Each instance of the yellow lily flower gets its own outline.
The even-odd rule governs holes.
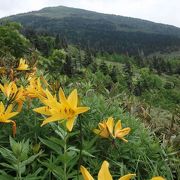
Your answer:
[[[61,87],[59,91],[59,96],[61,104],[61,105],[60,109],[61,113],[58,112],[59,115],[64,116],[64,119],[68,120],[66,122],[66,126],[69,131],[73,131],[72,130],[74,123],[75,120],[78,115],[83,113],[89,110],[89,107],[77,107],[78,103],[78,100],[77,89],[74,89],[70,94],[66,100],[66,98],[64,93],[62,89]],[[46,123],[45,121],[44,123]]]
[[[98,174],[98,180],[113,180],[113,179],[109,171],[109,163],[106,161],[104,161]],[[84,180],[94,180],[94,179],[88,171],[83,165],[82,167],[81,165],[80,170],[83,176]],[[137,175],[135,174],[127,174],[127,175],[120,177],[119,180],[129,180],[133,177]]]
[[[42,87],[41,83],[39,78],[32,78],[30,79],[30,83],[29,85],[26,89],[26,95],[31,98],[36,98],[40,96],[44,96],[45,97],[46,95],[43,88]]]
[[[103,138],[109,138],[110,134],[108,129],[107,126],[106,122],[105,121],[103,122],[98,124],[99,129],[94,129],[94,133],[95,133],[102,137]]]
[[[25,97],[26,97],[24,88],[21,86],[18,90],[14,99],[15,103],[16,101],[18,105],[17,111],[20,112],[22,108],[23,104],[24,100],[25,102]]]
[[[122,139],[125,142],[129,142],[123,137],[127,135],[128,135],[131,129],[129,127],[125,128],[122,129],[121,121],[119,119],[117,122],[114,128],[114,119],[111,117],[109,117],[108,120],[98,124],[99,128],[100,129],[95,129],[94,132],[100,136],[104,138],[108,138],[111,137],[115,139],[116,138]]]
[[[40,98],[40,99],[46,106],[34,109],[34,111],[45,115],[49,115],[51,116],[44,120],[41,126],[42,126],[48,123],[66,119],[66,126],[69,131],[72,131],[75,119],[78,115],[79,114],[83,113],[89,110],[89,107],[77,107],[78,102],[78,98],[77,91],[76,89],[71,92],[71,93],[66,100],[66,98],[64,93],[62,89],[60,87],[59,94],[60,102],[57,101],[56,97],[53,97],[49,91],[47,90],[46,89],[46,94],[47,98]]]
[[[14,81],[12,83],[11,81],[8,85],[6,82],[3,87],[0,83],[0,88],[4,95],[9,99],[11,99],[11,103],[14,102],[18,103],[18,110],[16,111],[20,112],[24,101],[25,99],[25,95],[24,90],[22,86],[19,89],[16,85]]]
[[[16,125],[15,121],[9,119],[12,118],[14,116],[15,116],[19,113],[17,112],[12,112],[13,105],[12,104],[7,107],[7,109],[5,109],[4,105],[1,101],[0,104],[0,123],[12,123],[13,127],[12,126],[13,132],[13,136],[15,136],[16,132]]]
[[[10,84],[5,83],[4,86],[0,84],[0,88],[3,93],[7,98],[11,98],[16,95],[17,89],[18,89],[14,81],[12,82],[8,83]]]
[[[159,176],[158,177],[154,177],[150,180],[165,180],[163,177]]]
[[[28,67],[27,63],[26,65],[26,60],[22,58],[21,58],[19,62],[19,66],[18,66],[17,70],[24,71],[25,70],[29,70]]]
[[[30,70],[32,71],[28,73],[27,76],[28,81],[29,81],[33,78],[36,78],[37,69],[38,68],[34,67]]]
[[[51,93],[50,93],[48,89],[47,89],[43,92],[45,93],[45,97],[43,96],[39,96],[40,101],[45,105],[46,106],[43,106],[38,108],[32,109],[36,112],[44,115],[50,116],[53,115],[53,111],[57,111],[58,112],[61,106],[61,104],[57,101],[56,97],[53,97]]]

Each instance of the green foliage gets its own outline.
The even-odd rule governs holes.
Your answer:
[[[142,68],[141,70],[140,68],[140,73],[138,78],[137,78],[134,92],[135,94],[136,95],[141,96],[144,91],[148,91],[156,89],[160,89],[162,88],[162,84],[163,84],[161,79],[157,76],[159,75],[151,74],[148,68]]]
[[[101,14],[99,13],[65,7],[61,7],[46,8],[36,12],[13,16],[6,18],[10,20],[19,22],[28,27],[30,26],[34,29],[38,31],[45,31],[51,34],[56,34],[60,32],[63,34],[63,40],[65,36],[68,40],[70,42],[77,45],[81,45],[82,48],[86,49],[87,46],[95,52],[101,51],[102,52],[114,53],[114,52],[118,53],[138,55],[139,50],[143,50],[145,54],[149,54],[157,51],[164,52],[178,50],[180,46],[179,40],[180,32],[178,28],[166,25],[158,24],[138,19],[132,19],[128,17]],[[67,43],[60,43],[61,45]],[[57,47],[63,47],[58,45]]]
[[[7,138],[10,132],[10,126],[1,126],[0,140],[1,144],[0,152],[1,156],[0,158],[1,162],[0,179],[32,179],[82,179],[79,173],[80,164],[91,168],[92,175],[96,176],[101,164],[104,159],[111,163],[110,170],[115,178],[130,172],[135,173],[139,179],[149,179],[153,176],[160,175],[167,178],[168,180],[177,179],[179,167],[179,159],[177,149],[177,145],[179,141],[178,128],[178,124],[180,96],[179,91],[180,85],[178,71],[178,60],[168,61],[167,60],[154,58],[158,61],[156,65],[154,60],[150,61],[144,57],[136,64],[136,58],[123,55],[105,53],[94,58],[90,49],[85,51],[72,45],[62,44],[62,38],[58,34],[55,38],[46,34],[40,34],[29,31],[29,36],[33,46],[38,48],[42,56],[38,54],[36,58],[32,57],[30,59],[37,59],[37,64],[41,70],[36,74],[41,77],[44,71],[43,77],[49,80],[49,89],[55,96],[60,86],[64,86],[65,91],[69,92],[73,88],[77,88],[80,97],[84,97],[78,102],[90,107],[91,111],[77,118],[72,133],[68,133],[65,127],[65,122],[59,123],[51,123],[45,126],[40,127],[43,117],[34,113],[32,109],[37,107],[41,102],[36,99],[25,101],[22,111],[16,118],[17,130],[16,138]],[[116,120],[121,119],[123,127],[130,127],[131,131],[127,138],[129,142],[125,143],[118,139],[103,139],[94,134],[93,130],[97,128],[98,124],[112,115]],[[18,32],[20,27],[16,23],[11,25],[1,26],[0,30],[4,28],[12,32]],[[26,85],[27,83],[23,78],[18,76],[21,79],[15,79],[18,85]],[[9,55],[5,62],[10,61],[14,62],[17,60]],[[8,75],[0,79],[1,82],[7,82]],[[142,68],[138,68],[143,60]],[[167,143],[164,142],[164,136],[166,139]],[[1,100],[5,100],[1,95]],[[163,116],[159,115],[162,111]],[[1,48],[5,48],[4,44]]]
[[[118,81],[117,79],[118,73],[118,68],[115,66],[113,66],[110,73],[109,74],[111,78],[114,83]]]
[[[63,72],[63,67],[66,61],[66,59],[67,53],[62,49],[63,50],[59,50],[55,49],[52,53],[53,54],[49,57],[48,66],[48,71],[52,73],[56,73],[59,74]]]
[[[109,70],[107,64],[105,62],[101,62],[99,66],[99,70],[105,75],[108,75],[109,74]]]
[[[93,63],[93,58],[89,49],[85,52],[84,60],[82,61],[82,65],[85,67],[87,67],[91,64]]]
[[[55,45],[55,41],[53,37],[47,36],[38,36],[36,43],[36,46],[37,48],[42,54],[43,55],[47,57],[51,54]]]
[[[0,165],[11,170],[16,172],[16,176],[20,178],[22,174],[26,174],[26,166],[33,163],[32,162],[43,152],[36,153],[38,154],[30,155],[29,156],[30,149],[29,144],[29,140],[25,141],[24,140],[20,142],[16,142],[15,140],[10,137],[10,144],[11,150],[8,149],[3,147],[1,149],[0,147],[0,152],[2,156],[7,162],[8,163],[0,163]]]
[[[128,55],[120,54],[115,54],[117,53],[110,54],[106,52],[105,51],[102,55],[102,53],[98,53],[97,56],[97,58],[99,58],[105,61],[115,62],[122,63],[126,63],[128,61],[132,61],[133,59],[133,57],[129,57]]]
[[[125,75],[124,78],[125,81],[127,85],[126,85],[130,93],[132,93],[133,89],[133,78],[132,80],[133,76],[133,72],[131,63],[128,61],[127,61],[124,66],[123,70]]]
[[[14,23],[5,23],[5,24],[0,26],[0,57],[7,56],[8,54],[17,58],[23,57],[24,55],[29,53],[31,51],[29,50],[30,46],[29,42],[22,34],[21,35],[19,31],[21,27],[20,24]]]
[[[161,149],[158,143],[150,133],[145,130],[142,124],[135,118],[131,117],[127,114],[123,114],[121,109],[116,108],[119,103],[119,99],[113,100],[109,99],[105,101],[105,98],[102,96],[93,96],[95,97],[90,97],[85,101],[90,107],[93,106],[93,114],[89,113],[86,118],[82,121],[83,125],[85,142],[90,142],[94,135],[92,131],[86,131],[87,128],[92,130],[97,127],[100,118],[102,122],[102,120],[112,115],[113,114],[116,119],[122,119],[123,126],[132,128],[131,134],[128,138],[129,142],[125,144],[119,140],[115,140],[115,144],[112,142],[105,139],[98,138],[96,142],[94,142],[94,146],[97,147],[98,151],[94,149],[96,156],[95,158],[83,158],[86,163],[96,173],[102,161],[106,159],[108,161],[112,164],[112,168],[111,172],[116,175],[117,174],[118,176],[120,171],[122,176],[128,172],[135,172],[143,179],[147,179],[151,177],[156,174],[162,174],[169,179],[172,179],[172,175],[168,166],[161,158],[163,158],[163,149]],[[85,121],[87,117],[88,121]],[[158,161],[155,161],[157,157]],[[106,148],[106,151],[103,149]],[[136,166],[133,165],[136,164]]]
[[[58,49],[66,49],[68,46],[67,41],[65,37],[60,35],[61,34],[57,34],[55,40],[55,48]]]

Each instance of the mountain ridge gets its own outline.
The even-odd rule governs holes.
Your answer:
[[[53,6],[45,7],[39,10],[29,11],[30,12],[20,13],[4,17],[1,18],[11,17],[19,15],[23,15],[32,13],[41,12],[51,9],[58,8],[67,8],[79,10],[88,12],[93,13],[95,13],[105,15],[116,16],[124,18],[128,18],[136,20],[145,21],[145,22],[154,23],[156,24],[169,26],[171,27],[180,29],[180,27],[178,27],[178,26],[166,23],[152,21],[150,20],[139,18],[130,16],[118,15],[120,14],[106,13],[100,12],[86,9],[78,8],[67,6],[59,5],[61,6]]]
[[[58,6],[56,7],[47,7],[42,9],[38,11],[34,11],[27,13],[23,13],[4,18],[13,21],[17,21],[21,23],[26,27],[31,27],[39,31],[44,30],[52,34],[63,34],[69,39],[70,43],[81,44],[91,44],[92,47],[94,43],[97,50],[101,48],[113,52],[124,52],[129,51],[128,44],[132,44],[131,52],[133,48],[138,49],[145,49],[145,52],[150,53],[148,52],[153,51],[151,46],[158,44],[158,48],[154,47],[155,51],[163,50],[163,48],[168,48],[172,49],[172,47],[176,49],[180,47],[180,28],[173,26],[140,19],[117,15],[107,14],[76,8],[72,8],[64,6]],[[160,43],[162,43],[162,47],[160,47]],[[107,44],[112,47],[113,48],[108,47]],[[158,39],[161,41],[159,43]],[[116,36],[117,38],[113,37]],[[138,39],[140,42],[139,44]]]
[[[98,16],[99,19],[103,18],[103,19],[107,20],[108,17],[115,18],[123,18],[121,19],[125,20],[129,19],[131,21],[137,21],[141,22],[155,25],[162,26],[175,29],[178,31],[178,35],[180,38],[180,28],[176,26],[172,25],[155,22],[148,20],[146,20],[138,18],[130,17],[119,15],[102,13],[89,10],[85,10],[80,8],[76,8],[64,6],[56,6],[52,7],[46,7],[36,11],[26,12],[28,13],[22,13],[14,15],[12,15],[4,18],[12,18],[27,15],[33,15],[37,16],[53,18],[58,19],[75,15],[77,16],[78,13],[81,12],[80,15],[82,15],[82,14],[87,18],[92,18],[92,15],[94,15]],[[61,15],[59,16],[60,13],[58,12],[57,14],[53,12],[56,10],[61,11]],[[70,10],[72,11],[70,14],[68,10]],[[62,13],[65,13],[63,16]],[[112,19],[110,19],[111,21],[112,23]],[[91,17],[88,16],[91,15]],[[71,14],[74,13],[76,14]],[[53,14],[54,16],[51,15]]]

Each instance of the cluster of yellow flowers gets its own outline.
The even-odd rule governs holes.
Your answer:
[[[104,161],[102,165],[100,170],[99,171],[98,176],[98,180],[113,180],[112,176],[109,171],[109,163],[106,161]],[[84,180],[94,180],[94,179],[88,171],[83,165],[82,167],[81,165],[80,170],[83,176]],[[129,180],[137,175],[135,174],[129,174],[125,175],[119,178],[119,180]],[[154,177],[150,180],[166,180],[163,177],[159,176],[158,177]]]
[[[16,132],[16,125],[15,121],[9,119],[17,115],[21,110],[23,105],[23,101],[25,100],[25,96],[23,87],[17,88],[15,82],[10,82],[9,84],[5,83],[4,86],[1,83],[0,85],[0,89],[3,93],[7,99],[8,101],[6,107],[4,106],[3,102],[0,102],[0,122],[3,123],[12,123],[13,125],[13,136],[15,136]],[[16,112],[12,112],[13,108],[14,108],[15,104],[18,104],[18,108],[17,108]]]
[[[69,131],[71,131],[73,127],[74,123],[75,120],[78,115],[79,114],[83,113],[89,110],[89,108],[87,107],[78,107],[78,98],[77,91],[75,88],[66,99],[66,97],[62,89],[63,88],[60,88],[59,93],[59,97],[57,100],[56,96],[53,96],[48,89],[44,89],[42,86],[40,79],[33,76],[30,76],[29,78],[28,76],[29,84],[26,88],[22,87],[18,88],[15,82],[5,83],[4,85],[0,84],[0,89],[4,94],[6,96],[8,101],[7,106],[10,105],[13,107],[15,103],[18,103],[17,113],[10,117],[16,116],[15,115],[22,110],[23,102],[25,101],[26,97],[33,98],[39,98],[40,100],[44,105],[44,106],[39,108],[35,108],[34,111],[44,115],[48,116],[43,122],[41,126],[42,126],[50,122],[58,121],[62,120],[61,122],[65,120],[66,120],[66,126]],[[24,59],[20,59],[19,65],[17,69],[17,70],[22,71],[28,70],[28,65],[26,64]],[[5,118],[4,116],[0,116],[4,118],[0,118],[0,122],[4,123],[13,122],[15,127],[16,125],[17,124],[13,121],[9,121],[8,116],[9,111],[7,112],[3,110],[1,114],[5,113],[6,114]],[[15,131],[13,131],[14,136],[15,135]],[[2,102],[1,102],[3,106],[4,106]],[[46,85],[48,85],[47,82]],[[12,112],[12,107],[11,110]]]
[[[18,70],[23,71],[26,70],[24,71],[28,70],[28,65],[26,64],[26,60],[22,58],[21,57],[18,68],[16,69]]]
[[[20,58],[19,64],[17,68],[15,68],[16,70],[21,71],[25,71],[29,70],[29,67],[27,63],[26,65],[26,60],[22,58]],[[2,74],[6,73],[6,68],[4,67],[0,67],[0,74]]]
[[[42,126],[48,123],[57,121],[62,122],[66,121],[66,127],[68,131],[72,131],[75,121],[78,115],[83,113],[89,110],[89,107],[78,107],[78,96],[77,89],[74,89],[66,99],[66,97],[62,88],[59,89],[58,97],[55,95],[53,96],[47,87],[49,86],[47,82],[43,79],[46,88],[43,88],[40,78],[38,78],[33,74],[29,74],[28,79],[29,83],[26,88],[22,86],[17,88],[15,81],[8,83],[3,84],[5,85],[0,84],[0,89],[1,91],[7,99],[7,104],[5,105],[0,101],[0,123],[12,123],[13,127],[13,137],[16,133],[16,122],[10,119],[17,115],[21,111],[24,101],[28,98],[32,99],[33,98],[37,98],[41,101],[44,106],[33,109],[34,111],[43,115],[46,117],[43,121],[41,125]],[[115,123],[113,117],[109,117],[108,119],[103,121],[98,124],[99,129],[94,129],[94,133],[98,135],[103,138],[112,138],[113,140],[117,138],[122,140],[125,142],[129,142],[124,137],[130,133],[130,127],[122,128],[121,121],[119,120]],[[109,171],[109,163],[106,161],[104,161],[98,174],[98,180],[112,180],[112,177]],[[25,60],[21,58],[18,66],[15,70],[21,71],[25,71],[30,70]],[[94,179],[83,165],[82,167],[81,165],[80,170],[85,180],[92,180]],[[119,180],[128,180],[135,176],[135,174],[128,174],[124,176],[119,178]],[[163,180],[163,177],[155,177],[151,180]],[[12,112],[13,108],[14,110],[17,104],[16,112]],[[3,70],[1,66],[0,68],[1,72]]]
[[[117,138],[121,139],[125,142],[129,142],[123,137],[129,134],[129,133],[131,129],[129,127],[125,128],[122,129],[121,121],[119,119],[117,122],[114,128],[114,121],[113,117],[109,117],[107,121],[100,122],[98,126],[99,126],[99,129],[95,129],[94,132],[103,138],[107,138],[112,137],[113,139]]]
[[[13,136],[15,136],[16,132],[16,122],[9,119],[15,116],[21,111],[23,104],[24,100],[25,102],[26,97],[32,97],[32,93],[33,94],[37,95],[33,97],[38,97],[39,92],[39,88],[38,90],[32,90],[33,88],[35,89],[40,86],[41,88],[41,85],[37,86],[35,85],[39,83],[39,79],[35,78],[32,78],[30,81],[30,85],[26,88],[22,87],[24,86],[17,87],[16,83],[13,81],[9,83],[0,84],[0,91],[4,94],[5,98],[6,96],[7,102],[5,106],[1,100],[0,105],[0,123],[12,123],[13,125]],[[19,65],[16,69],[16,70],[21,71],[25,71],[29,70],[25,60],[21,58],[19,64]],[[15,112],[11,112],[13,111],[13,108],[14,110],[17,104],[17,108]],[[2,69],[4,67],[1,67],[1,71]],[[32,84],[34,85],[32,88]]]
[[[109,163],[106,161],[104,161],[102,165],[100,170],[99,171],[98,176],[98,180],[113,180],[111,175],[109,171]],[[94,179],[88,171],[83,165],[82,167],[81,165],[80,170],[83,176],[84,180],[94,180]],[[124,176],[119,178],[119,180],[129,180],[131,178],[136,176],[136,174],[128,174]]]

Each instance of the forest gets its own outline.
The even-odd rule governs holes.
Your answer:
[[[52,36],[59,34],[67,39],[69,44],[73,44],[79,46],[85,50],[88,46],[93,53],[103,52],[123,54],[135,55],[139,54],[139,51],[143,51],[144,54],[147,55],[157,52],[165,53],[166,52],[179,51],[180,47],[180,31],[178,27],[156,23],[139,19],[121,16],[111,15],[94,12],[75,8],[71,8],[63,6],[59,6],[57,7],[51,7],[45,8],[40,10],[27,13],[19,14],[1,19],[1,21],[6,20],[15,21],[22,24],[24,28],[36,30],[37,32],[42,33],[42,32],[47,33]]]
[[[119,35],[114,31],[110,39],[105,39],[109,33],[105,32],[96,36],[92,34],[88,38],[88,33],[81,30],[79,34],[82,38],[78,43],[73,39],[77,34],[66,33],[51,32],[47,29],[41,30],[15,22],[3,21],[0,26],[0,145],[0,179],[5,180],[15,179],[20,180],[54,179],[67,180],[83,179],[90,180],[96,178],[100,180],[111,179],[127,180],[131,179],[146,180],[178,180],[180,176],[180,80],[180,56],[173,54],[175,45],[179,46],[179,39],[173,36],[156,34],[152,35],[144,33],[140,41],[138,33],[123,32]],[[148,40],[154,39],[151,46],[146,45]],[[96,32],[99,26],[91,26]],[[172,55],[163,56],[164,51]],[[65,18],[66,23],[74,22]],[[103,29],[109,30],[103,23]],[[90,39],[85,43],[85,38]],[[101,43],[101,39],[106,40]],[[161,51],[161,53],[152,53]],[[172,44],[171,48],[168,43]]]

